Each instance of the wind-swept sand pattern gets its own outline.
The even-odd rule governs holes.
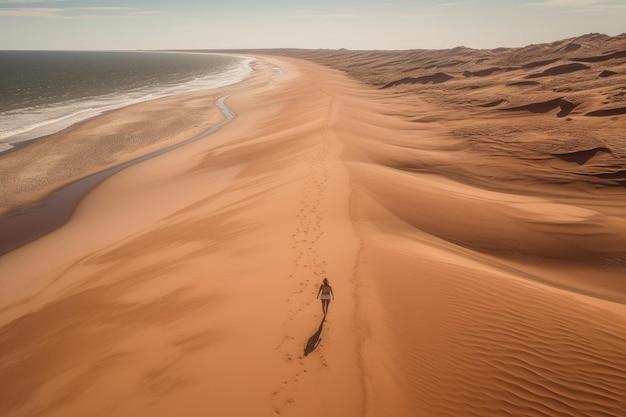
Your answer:
[[[256,81],[226,101],[238,117],[208,138],[126,169],[105,181],[83,200],[68,223],[55,232],[0,258],[4,292],[0,293],[0,381],[11,381],[0,394],[0,414],[10,416],[135,415],[337,416],[626,416],[626,197],[624,193],[624,117],[618,113],[603,118],[590,113],[622,108],[620,90],[626,76],[625,39],[591,36],[514,50],[475,51],[463,48],[446,51],[270,51],[292,57],[260,56]],[[305,344],[320,328],[322,312],[315,294],[326,275],[337,295],[321,331],[321,343],[305,357]],[[561,66],[579,62],[591,68]],[[616,74],[599,77],[605,69]]]
[[[369,410],[404,405],[395,415],[622,416],[626,411],[626,259],[625,198],[623,190],[625,119],[590,120],[591,108],[619,106],[624,74],[608,86],[592,77],[563,80],[557,77],[583,68],[555,65],[557,58],[546,62],[504,60],[502,51],[457,51],[465,62],[457,64],[449,56],[434,60],[439,52],[422,52],[432,64],[413,70],[419,80],[435,61],[451,75],[446,81],[415,89],[407,85],[427,84],[389,81],[374,73],[400,73],[414,62],[392,60],[412,53],[307,52],[300,55],[344,70],[350,75],[395,92],[375,100],[381,107],[371,112],[354,102],[345,118],[351,119],[350,130],[340,135],[348,144],[345,158],[352,174],[354,216],[363,243],[359,264],[359,287],[369,304],[376,293],[381,311],[361,313],[371,332],[362,349],[372,354],[368,363],[380,372],[380,380],[393,376],[404,400],[386,401],[387,392],[372,387]],[[552,93],[543,85],[524,95],[508,93],[507,84],[544,65],[557,69],[542,74],[555,77],[546,81],[557,91]],[[626,49],[626,39],[602,39],[606,44],[591,36],[577,41],[588,44],[578,52],[615,57],[612,67],[626,75],[626,63],[621,54],[604,53],[612,47]],[[542,57],[557,54],[566,41],[540,47]],[[492,64],[479,55],[492,53],[506,69],[479,69]],[[473,86],[460,78],[478,75],[486,79]],[[529,46],[527,61],[536,59]],[[524,51],[510,51],[510,55],[524,55]],[[608,62],[599,59],[584,62]]]

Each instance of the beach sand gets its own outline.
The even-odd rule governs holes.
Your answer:
[[[1,257],[0,330],[0,414],[10,416],[46,415],[169,416],[622,416],[626,414],[626,236],[623,144],[626,116],[614,110],[603,117],[588,113],[620,108],[626,68],[625,57],[587,62],[587,78],[556,68],[566,62],[537,63],[548,47],[541,52],[491,51],[493,63],[473,50],[433,51],[412,62],[403,52],[279,51],[258,58],[256,75],[226,100],[238,116],[211,136],[133,166],[107,179],[81,201],[68,223],[56,231]],[[132,131],[155,129],[155,144],[185,139],[193,133],[182,111],[173,116],[171,133],[162,132],[154,116],[130,107],[83,124],[101,133],[142,116]],[[562,62],[592,49],[597,58],[620,50],[624,40],[583,38],[549,46]],[[323,277],[328,277],[336,296],[324,321],[316,294]],[[12,201],[10,208],[38,200],[64,181],[56,180]],[[26,158],[36,178],[39,153],[28,146],[0,158]],[[544,70],[543,85],[506,86]],[[304,346],[323,323],[320,345],[305,357]],[[181,97],[159,102],[165,113],[191,101]],[[436,67],[462,58],[467,62],[441,76]],[[120,160],[145,151],[143,146],[118,152]],[[596,81],[602,65],[618,74]],[[429,81],[395,83],[397,74]],[[73,145],[71,128],[56,137]],[[563,117],[562,100],[577,104]],[[550,104],[562,88],[571,88],[567,95]],[[219,120],[219,113],[210,113],[208,124]],[[484,74],[463,76],[462,70]]]

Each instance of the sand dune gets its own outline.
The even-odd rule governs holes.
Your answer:
[[[624,116],[588,117],[590,112],[620,108],[626,60],[614,51],[626,50],[626,37],[587,36],[543,45],[487,51],[460,48],[444,51],[263,51],[253,78],[226,101],[238,116],[211,136],[127,169],[103,182],[81,202],[66,226],[0,258],[3,284],[0,310],[0,414],[10,416],[136,415],[311,416],[623,416],[626,412],[626,253]],[[322,277],[329,277],[336,296],[325,322],[316,295]],[[524,77],[582,59],[589,70],[548,74],[527,85]],[[442,73],[454,77],[442,83],[392,83]],[[115,114],[118,124],[137,115],[131,107]],[[91,128],[106,131],[111,119],[95,118]],[[10,157],[38,158],[27,146]],[[23,201],[40,198],[50,189],[46,184]],[[597,77],[606,67],[617,73],[610,77]],[[184,100],[180,98],[160,105],[178,107]],[[157,130],[156,142],[172,136]],[[70,141],[72,130],[57,137]],[[149,116],[138,127],[148,129]],[[123,149],[122,159],[136,150]]]

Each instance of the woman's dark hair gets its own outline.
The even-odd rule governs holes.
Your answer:
[[[323,281],[324,283],[324,284],[328,285],[329,283],[328,279],[326,278],[325,277]]]

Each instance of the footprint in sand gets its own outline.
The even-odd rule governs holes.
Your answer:
[[[293,353],[299,348],[290,331],[291,326],[301,326],[295,318],[312,304],[310,294],[316,294],[310,279],[311,274],[317,278],[326,274],[325,268],[329,264],[321,258],[319,244],[324,232],[322,228],[322,206],[330,177],[327,160],[332,151],[333,141],[328,133],[334,98],[330,99],[328,111],[322,124],[320,141],[317,152],[310,162],[304,182],[303,194],[300,200],[300,206],[295,217],[298,223],[295,231],[292,235],[292,248],[294,255],[294,270],[288,276],[296,282],[299,288],[293,291],[292,296],[288,300],[290,317],[282,323],[285,330],[285,337],[277,347],[278,352],[285,361],[292,362],[294,358]],[[278,389],[271,394],[274,415],[279,416],[284,408],[295,404],[294,392],[301,379],[307,372],[304,361],[299,357],[298,365],[300,369],[291,379],[282,383]],[[322,366],[328,366],[324,357],[320,356]]]

